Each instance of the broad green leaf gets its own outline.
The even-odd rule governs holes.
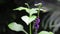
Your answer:
[[[49,32],[45,31],[41,31],[41,32],[37,34],[49,34]]]
[[[13,22],[9,24],[8,25],[8,26],[11,30],[16,31],[20,31],[24,30],[22,25],[20,24],[15,23],[17,22]]]
[[[15,9],[12,10],[17,10],[21,11],[22,10],[27,10],[25,11],[31,15],[35,13],[37,13],[36,9],[31,8],[33,9],[31,9],[23,7],[19,7]]]
[[[12,10],[17,10],[21,11],[22,10],[26,10],[27,14],[29,11],[29,9],[24,7],[19,7],[15,9]]]
[[[55,34],[52,32],[42,31],[37,34]]]
[[[26,16],[22,16],[21,19],[28,25],[37,18],[35,17],[37,16],[32,16],[30,17]]]
[[[23,7],[19,7],[15,9],[12,10],[19,10],[19,11],[23,10],[27,10],[27,8]]]
[[[17,31],[22,31],[27,34],[29,34],[22,28],[24,27],[20,24],[15,23],[17,22],[13,22],[8,25],[8,26],[11,30],[15,31],[19,32]]]

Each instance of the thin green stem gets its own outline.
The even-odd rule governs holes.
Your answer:
[[[39,8],[38,12],[38,16],[39,18],[40,9],[42,6],[42,4],[40,4],[38,8]]]
[[[27,5],[28,8],[30,8],[29,4],[27,3],[24,4]]]
[[[38,16],[39,16],[40,11],[40,7],[39,5]]]
[[[30,34],[32,34],[31,29],[32,31],[31,26],[31,22],[29,26],[30,30],[29,28],[30,32]],[[25,6],[26,4],[29,9],[30,9],[30,7],[28,3],[25,3]],[[31,14],[28,16],[31,17]]]
[[[32,34],[31,29],[31,22],[30,25],[30,34]]]
[[[27,34],[29,34],[24,30],[22,31]]]
[[[32,33],[31,29],[32,31],[31,26],[31,22],[29,26],[30,26],[30,30],[29,28],[30,32],[30,34],[32,34]],[[31,18],[31,15],[30,16]]]

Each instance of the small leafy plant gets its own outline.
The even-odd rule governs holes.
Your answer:
[[[19,7],[12,10],[19,10],[20,12],[21,10],[25,10],[29,14],[29,16],[26,15],[21,17],[22,20],[24,21],[27,25],[30,25],[29,27],[30,27],[29,31],[30,30],[30,34],[32,34],[32,30],[31,30],[32,28],[31,28],[31,23],[32,21],[36,20],[34,27],[35,28],[35,34],[44,34],[45,33],[48,34],[48,33],[44,32],[43,31],[39,33],[37,33],[39,26],[40,19],[39,19],[39,14],[42,7],[42,3],[35,4],[35,6],[38,6],[38,8],[30,8],[30,6],[27,3],[24,4],[28,6],[28,8],[25,7]],[[18,24],[16,22],[13,22],[8,25],[8,26],[11,30],[14,30],[14,31],[22,31],[25,32],[26,34],[29,34],[23,29],[23,26],[21,24]],[[32,14],[37,14],[37,16]],[[49,34],[52,34],[49,32]],[[43,33],[42,32],[43,32]]]

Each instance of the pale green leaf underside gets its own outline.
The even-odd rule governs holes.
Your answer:
[[[22,16],[21,19],[28,25],[37,18],[35,17],[37,16],[32,16],[30,17],[26,16]]]
[[[18,11],[24,10],[29,11],[29,9],[24,7],[19,7],[15,9],[12,10],[20,10]]]
[[[22,31],[23,30],[23,26],[20,24],[15,23],[17,22],[13,22],[8,25],[8,26],[11,30],[16,31]]]
[[[37,34],[55,34],[52,32],[42,31]]]
[[[21,11],[22,10],[27,10],[25,11],[31,15],[35,13],[37,13],[36,9],[31,8],[33,9],[31,9],[23,7],[19,7],[15,9],[12,10],[17,10]]]

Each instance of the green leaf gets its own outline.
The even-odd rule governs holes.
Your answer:
[[[34,15],[30,17],[26,16],[22,16],[21,19],[28,25],[34,20],[36,19],[36,15],[35,17]]]
[[[29,34],[22,28],[24,27],[20,24],[15,23],[17,22],[13,22],[8,25],[8,26],[11,30],[15,31],[19,32],[17,31],[22,31],[27,34]]]
[[[20,31],[24,30],[22,25],[20,24],[15,23],[17,22],[13,22],[8,25],[8,26],[11,30],[16,31]]]
[[[32,8],[37,11],[40,10],[44,12],[44,13],[47,12],[46,8],[45,10],[43,6],[41,9],[37,8]]]
[[[51,34],[55,34],[53,32],[49,32]]]
[[[12,10],[17,10],[21,11],[22,10],[26,10],[28,13],[29,9],[24,7],[23,7],[19,7],[15,9]]]
[[[29,14],[31,15],[37,13],[37,10],[33,8],[29,10]]]
[[[19,7],[15,9],[12,10],[17,10],[21,11],[22,10],[27,10],[25,11],[31,15],[35,13],[37,13],[36,9],[31,8],[33,9],[31,9],[23,7]]]
[[[50,34],[46,31],[42,31],[38,34]]]
[[[39,4],[34,4],[34,6],[42,6],[42,3],[37,3]]]
[[[26,10],[27,13],[29,13],[30,9],[28,8],[23,7],[19,7],[15,9],[12,10],[17,10],[21,11],[22,10]]]
[[[55,34],[52,32],[42,31],[37,34]]]

